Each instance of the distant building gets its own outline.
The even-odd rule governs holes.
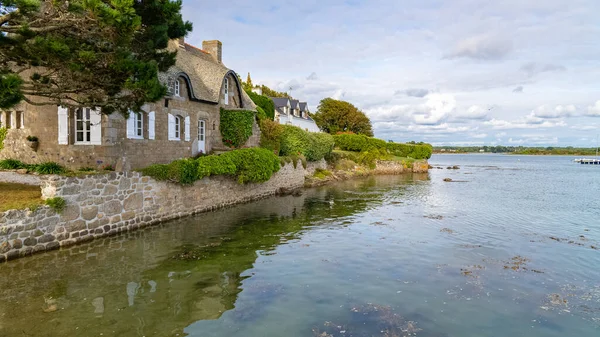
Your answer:
[[[297,126],[307,131],[314,132],[320,132],[320,130],[310,115],[307,102],[301,102],[298,100],[294,100],[286,98],[271,97],[275,106],[275,120],[281,124]]]

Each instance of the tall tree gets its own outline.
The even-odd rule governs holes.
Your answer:
[[[144,103],[156,101],[166,94],[166,88],[158,81],[158,72],[166,70],[175,63],[176,52],[166,50],[169,40],[185,36],[192,28],[191,23],[183,21],[181,14],[181,0],[73,0],[67,1],[45,0],[0,0],[0,108],[8,109],[24,101],[34,105],[51,105],[100,107],[105,114],[117,111],[139,110]]]
[[[356,107],[349,102],[337,100],[330,98],[324,98],[320,103],[316,113],[311,116],[322,131],[332,134],[340,132],[352,132],[358,134],[362,134],[373,137],[372,125],[368,117]]]

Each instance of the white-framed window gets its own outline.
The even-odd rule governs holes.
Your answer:
[[[144,113],[140,112],[136,112],[130,111],[129,116],[127,120],[127,138],[132,139],[144,139]]]
[[[174,131],[175,131],[174,135],[176,139],[180,140],[181,138],[181,132],[182,118],[179,116],[175,116],[175,127]]]
[[[139,112],[138,113],[134,113],[134,134],[135,136],[143,138],[143,114]]]
[[[229,104],[229,82],[228,78],[225,78],[224,81],[224,104]]]
[[[179,79],[176,79],[174,83],[174,96],[179,97],[180,97],[180,84],[181,84]]]
[[[198,120],[198,141],[204,141],[205,139],[205,121],[203,120]]]
[[[91,108],[78,108],[75,112],[75,143],[91,143]]]

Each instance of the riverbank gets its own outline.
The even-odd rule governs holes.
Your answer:
[[[303,187],[317,186],[335,181],[374,174],[400,174],[414,172],[427,172],[428,166],[426,161],[418,161],[409,166],[401,162],[378,161],[373,170],[357,165],[341,174],[342,170],[336,170],[335,178],[310,182],[315,173],[328,170],[327,163],[323,160],[318,162],[308,162],[304,167],[301,162],[284,164],[267,182],[242,184],[229,177],[217,176],[206,177],[188,186],[153,179],[138,172],[112,173],[77,177],[53,176],[39,176],[43,200],[58,199],[64,201],[64,208],[57,209],[46,206],[40,206],[34,209],[12,210],[0,213],[0,262],[6,261],[101,238],[135,230],[174,219],[260,199],[277,194],[288,194]],[[17,172],[2,175],[8,180],[18,180]]]

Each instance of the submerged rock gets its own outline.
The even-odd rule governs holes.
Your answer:
[[[444,178],[443,181],[446,182],[451,182],[454,181],[450,178]]]

